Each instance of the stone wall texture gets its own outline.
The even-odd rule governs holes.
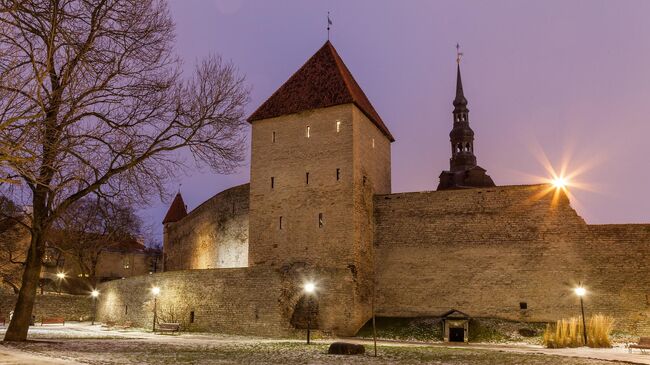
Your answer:
[[[37,295],[32,315],[36,316],[36,323],[40,325],[40,321],[45,317],[62,317],[67,321],[88,321],[92,319],[93,309],[92,298],[88,295],[76,295],[49,293]],[[13,311],[18,296],[9,291],[0,290],[0,317],[4,317],[8,325],[10,311]]]
[[[249,202],[249,184],[244,184],[220,192],[191,211],[188,215],[178,222],[166,224],[164,228],[164,239],[163,258],[165,271],[177,270],[243,267],[248,266]]]
[[[650,225],[587,225],[571,207],[565,194],[559,194],[545,185],[530,186],[508,186],[492,188],[379,195],[375,197],[377,297],[378,314],[386,316],[435,316],[453,308],[475,317],[498,317],[515,320],[550,321],[579,314],[579,300],[572,290],[581,283],[589,291],[585,299],[586,313],[602,313],[616,317],[618,328],[645,334],[650,334]],[[527,309],[520,309],[520,303],[526,303]]]

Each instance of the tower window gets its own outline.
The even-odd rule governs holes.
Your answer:
[[[306,181],[305,179],[307,186],[309,183],[309,172],[306,172]]]
[[[271,187],[273,190],[274,186],[274,177],[271,177]]]
[[[322,228],[324,224],[323,217],[323,213],[319,213],[318,218],[319,229],[320,228]]]
[[[195,321],[195,313],[196,312],[192,311],[190,313],[190,323],[194,323]]]
[[[527,302],[520,302],[519,304],[520,310],[526,310],[527,308]]]
[[[126,257],[123,262],[123,268],[125,269],[129,269],[130,267],[130,262],[128,257]]]
[[[309,138],[310,138],[310,126],[307,126],[306,129],[306,137]]]
[[[281,215],[279,218],[279,229],[282,230],[283,228],[283,218]]]
[[[339,181],[340,179],[340,168],[337,168],[336,171],[336,180]]]
[[[274,130],[272,133],[272,142],[275,143],[276,141],[276,133]]]
[[[375,140],[376,139],[372,138],[372,148],[375,148]]]
[[[342,121],[336,121],[336,132],[338,133],[340,132],[341,122]]]
[[[366,184],[367,178],[366,176],[363,176],[362,183],[365,187]]]

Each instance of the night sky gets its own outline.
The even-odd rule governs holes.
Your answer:
[[[479,165],[487,169],[497,185],[532,184],[551,176],[544,165],[544,154],[556,171],[565,166],[567,174],[576,173],[572,204],[589,224],[650,222],[650,156],[648,149],[650,94],[650,1],[347,1],[302,1],[171,0],[169,8],[177,26],[177,53],[183,58],[188,72],[198,59],[215,52],[236,64],[252,88],[252,99],[247,108],[249,115],[325,42],[327,10],[333,21],[331,41],[397,140],[392,146],[392,170],[393,192],[436,190],[439,172],[448,168],[450,151],[448,136],[452,124],[451,113],[455,87],[456,45],[459,41],[464,57],[461,65],[465,94],[469,102],[471,125],[476,134],[475,149]],[[178,180],[189,210],[223,189],[249,181],[248,149],[246,163],[234,174],[222,176],[198,169]],[[170,202],[156,202],[141,214],[161,235],[161,222]]]

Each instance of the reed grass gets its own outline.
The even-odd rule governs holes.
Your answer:
[[[560,348],[585,346],[584,337],[584,329],[582,316],[559,320],[554,324],[548,324],[543,335],[543,345],[549,348]],[[613,328],[614,321],[612,317],[607,316],[600,314],[595,314],[590,317],[587,322],[587,346],[595,348],[611,347],[610,335]]]

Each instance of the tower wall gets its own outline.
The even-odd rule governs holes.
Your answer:
[[[354,334],[368,317],[370,298],[369,273],[372,269],[372,197],[375,190],[386,192],[390,191],[390,143],[371,121],[353,104],[345,104],[253,122],[250,206],[250,239],[249,262],[252,266],[271,266],[295,276],[295,286],[300,287],[305,281],[313,280],[321,290],[317,293],[318,307],[317,321],[319,328],[341,334]],[[322,227],[318,215],[322,213]],[[309,172],[309,184],[306,176]]]

